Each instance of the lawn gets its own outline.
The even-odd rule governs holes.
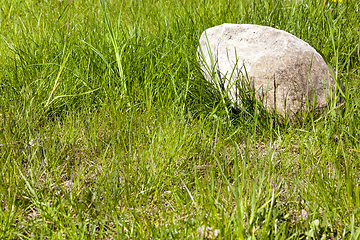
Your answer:
[[[218,239],[360,239],[360,234],[360,68],[360,2],[356,0],[331,1],[327,0],[201,0],[105,0],[0,0],[0,239],[191,239],[212,238],[199,230],[209,227],[209,233]],[[248,103],[234,110],[226,97],[204,79],[197,60],[198,39],[204,30],[223,23],[242,23],[264,25],[287,31],[307,42],[318,51],[333,68],[337,77],[345,86],[345,101],[339,105],[331,105],[324,114],[310,113],[299,122],[283,121],[275,114],[265,112],[256,104]]]

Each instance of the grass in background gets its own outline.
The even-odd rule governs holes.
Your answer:
[[[162,1],[85,1],[25,1],[0,1],[0,239],[48,238],[59,239],[100,239],[153,238],[198,239],[198,227],[206,226],[221,230],[218,239],[357,239],[360,235],[360,193],[359,94],[360,22],[358,1],[275,1],[267,0],[245,1]],[[271,115],[259,115],[254,107],[229,115],[220,93],[204,80],[197,62],[196,52],[200,35],[204,29],[226,22],[266,25],[287,31],[309,43],[332,65],[338,77],[346,87],[346,102],[340,111],[331,111],[320,119],[309,119],[298,125],[278,124]]]

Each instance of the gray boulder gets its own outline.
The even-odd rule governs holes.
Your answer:
[[[198,50],[198,56],[205,78],[216,85],[218,89],[228,93],[229,97],[237,106],[240,93],[246,82],[250,83],[259,101],[263,102],[264,108],[268,110],[273,109],[282,115],[288,114],[292,116],[296,114],[303,114],[306,106],[313,106],[322,111],[329,102],[330,90],[335,90],[335,83],[328,66],[319,53],[307,43],[287,32],[269,27],[246,24],[224,24],[206,30],[202,33]]]

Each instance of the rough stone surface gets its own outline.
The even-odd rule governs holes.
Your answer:
[[[245,24],[224,24],[206,30],[202,33],[198,50],[198,55],[201,67],[207,80],[217,84],[215,81],[219,80],[221,88],[225,91],[229,89],[228,95],[233,102],[238,101],[239,89],[246,79],[252,84],[259,100],[263,101],[266,109],[274,109],[281,114],[288,113],[292,116],[303,112],[306,102],[311,106],[315,102],[318,109],[323,110],[327,105],[330,89],[334,90],[335,84],[328,66],[319,53],[304,41],[284,31],[264,26]]]

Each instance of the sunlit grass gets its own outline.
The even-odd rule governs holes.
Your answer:
[[[38,239],[43,238],[64,239],[199,239],[198,231],[203,225],[219,231],[218,239],[359,239],[360,197],[359,90],[359,36],[360,22],[358,1],[286,1],[257,0],[253,1],[164,1],[131,1],[53,0],[1,1],[0,20],[0,239]],[[313,115],[295,124],[279,121],[273,114],[265,112],[250,100],[244,109],[233,109],[220,92],[204,80],[197,61],[198,38],[205,29],[225,22],[260,24],[288,31],[312,45],[332,67],[346,88],[343,107],[331,106],[321,118]]]

